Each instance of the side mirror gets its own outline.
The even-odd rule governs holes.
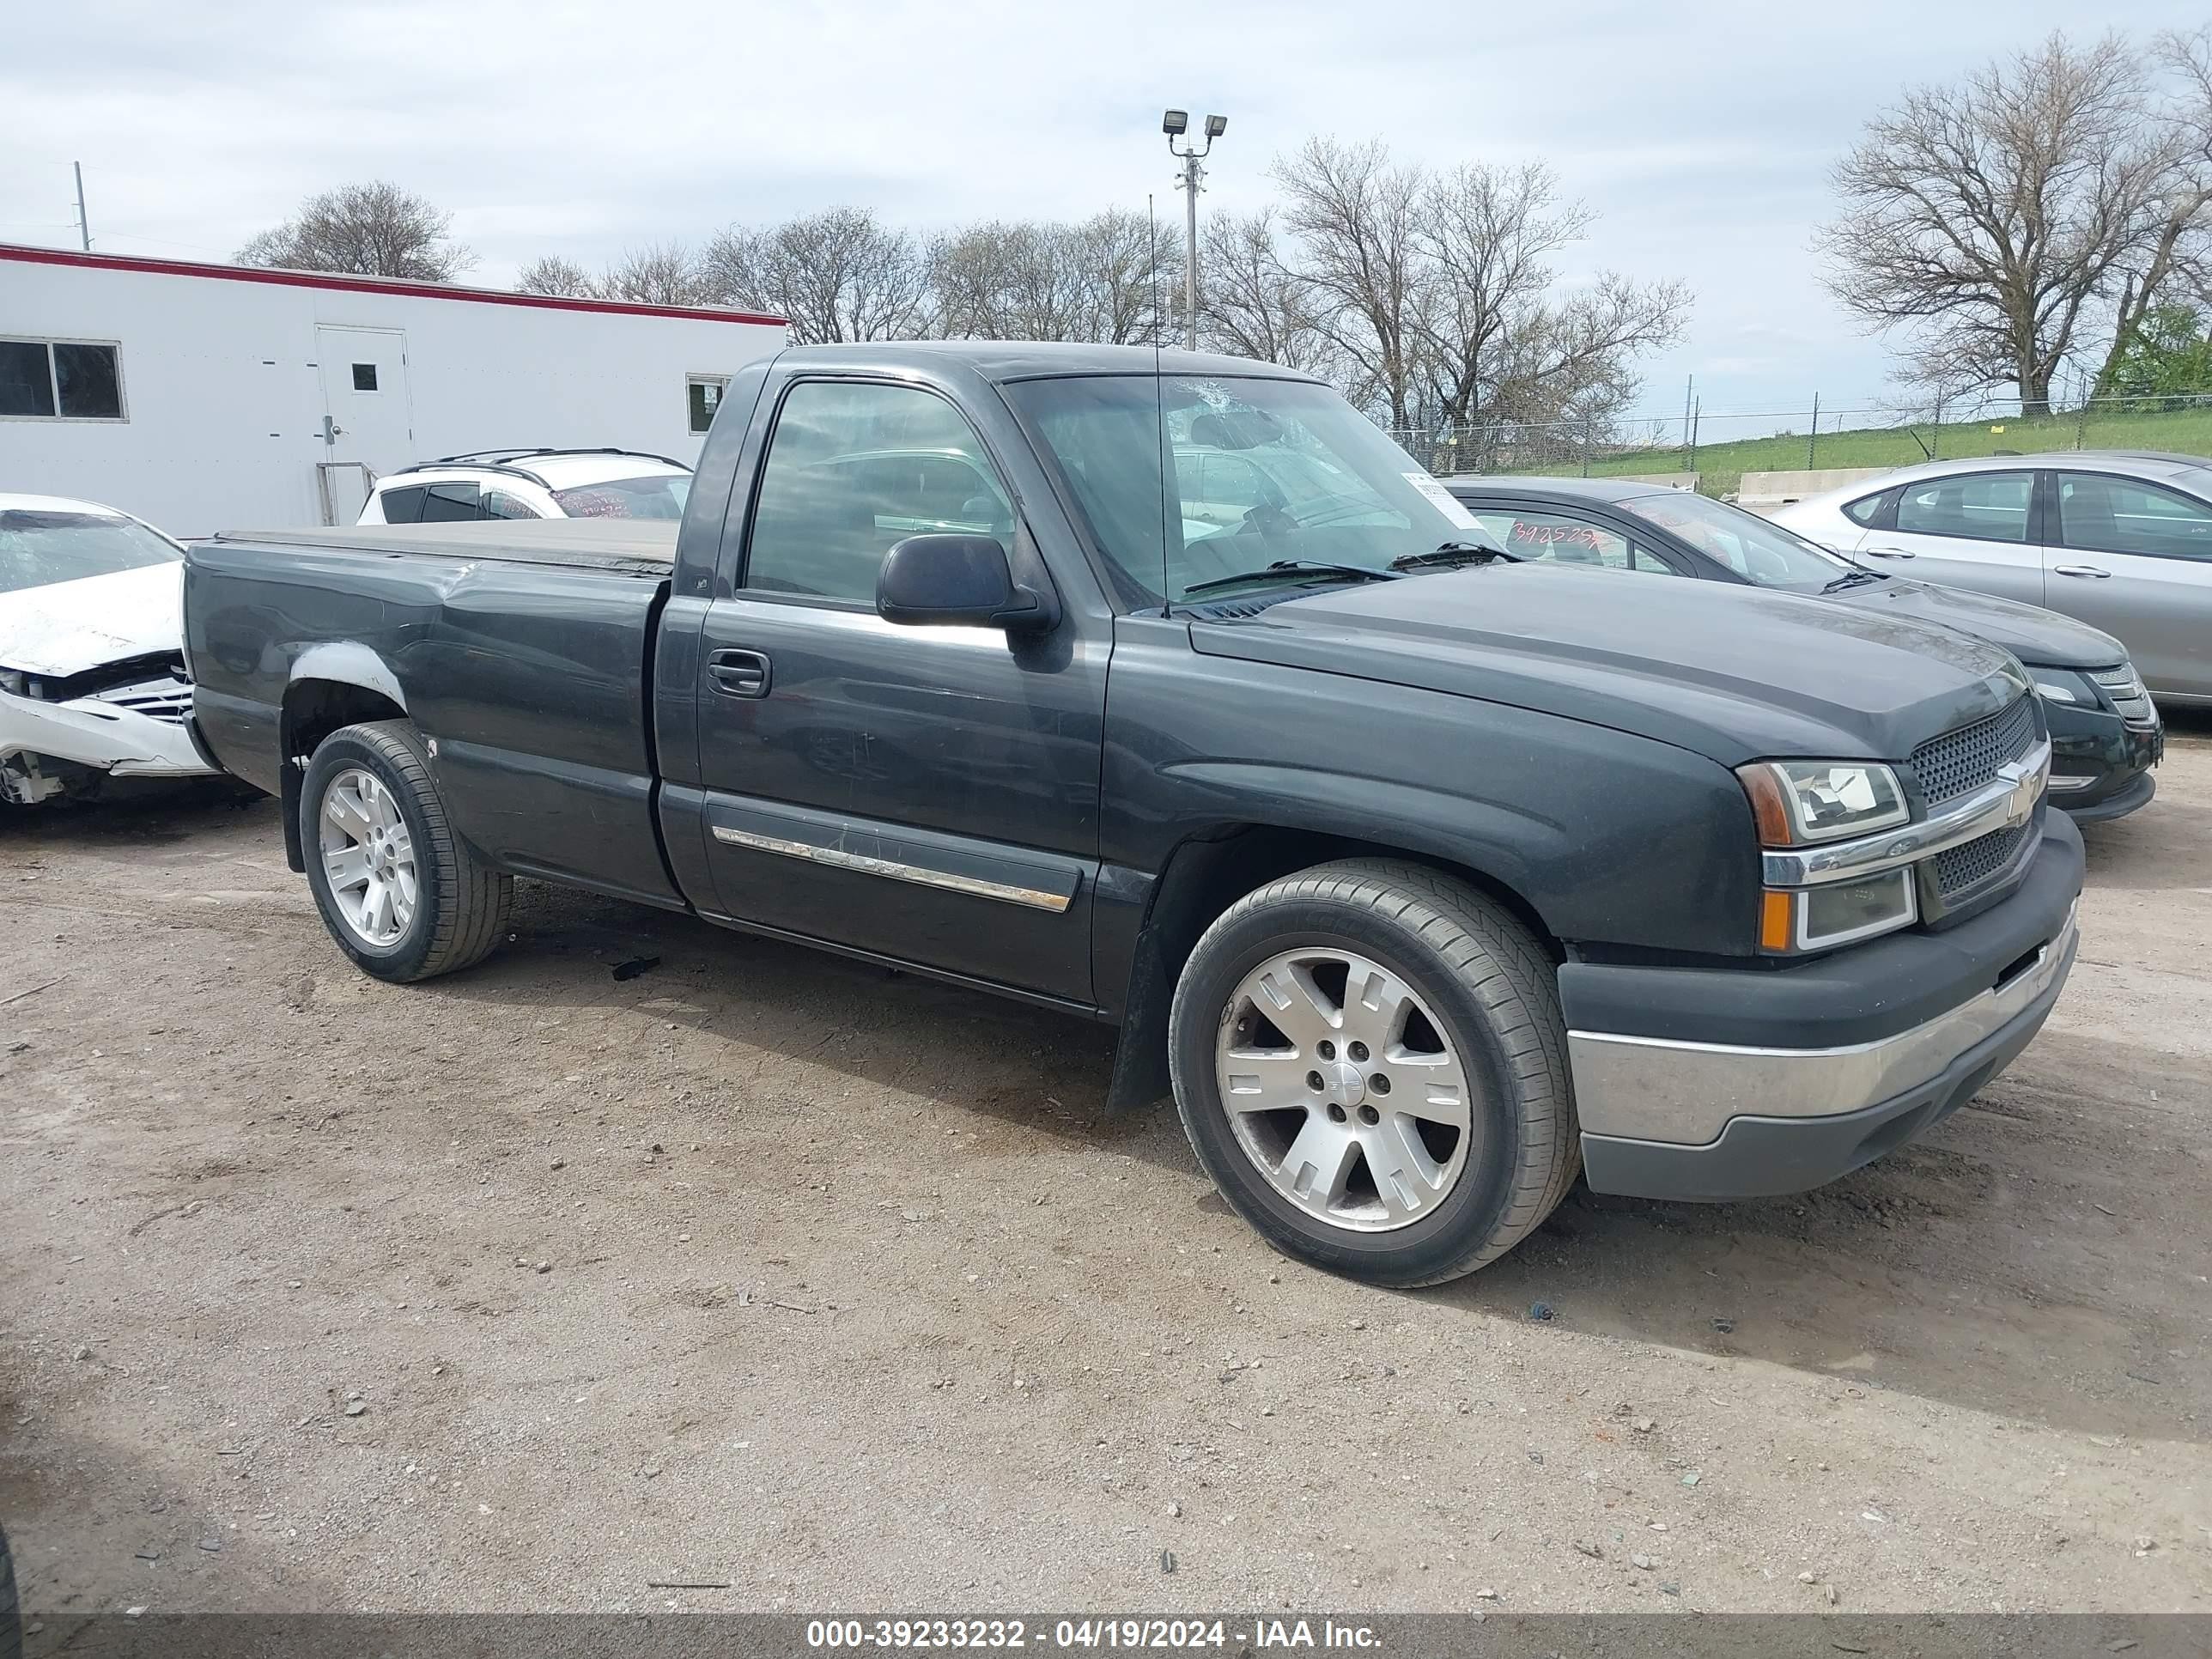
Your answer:
[[[966,625],[1023,631],[1049,627],[1056,619],[1056,608],[1034,590],[1015,581],[1004,545],[991,537],[954,533],[913,535],[894,544],[886,553],[877,583],[876,610],[887,622],[911,625]]]

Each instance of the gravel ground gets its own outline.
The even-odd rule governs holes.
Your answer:
[[[373,983],[342,961],[283,860],[274,806],[212,795],[0,820],[0,1501],[31,1614],[209,1610],[1255,1608],[1594,1610],[2212,1610],[2212,1025],[2201,1009],[2212,900],[2212,721],[2178,726],[2153,808],[2091,835],[2082,958],[2049,1027],[2010,1073],[1926,1141],[1814,1195],[1720,1208],[1575,1197],[1504,1263],[1444,1290],[1393,1295],[1325,1278],[1273,1255],[1212,1194],[1168,1110],[1105,1115],[1109,1034],[1053,1016],[589,896],[526,885],[510,944],[477,971],[409,989]]]

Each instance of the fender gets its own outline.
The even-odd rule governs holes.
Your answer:
[[[373,648],[356,641],[335,641],[312,646],[293,660],[287,678],[287,703],[291,688],[306,680],[335,682],[375,692],[405,710],[408,703],[397,676]]]
[[[331,701],[328,694],[310,694],[317,708],[303,723],[301,688],[347,688],[376,702],[372,717],[383,717],[386,706],[408,713],[408,702],[397,675],[375,650],[357,641],[342,641],[313,645],[294,659],[289,669],[279,717],[280,768],[279,791],[288,866],[296,872],[305,870],[305,851],[299,823],[299,800],[302,767],[298,763],[302,751],[301,726],[318,727],[313,741],[319,741],[322,732],[370,710],[344,708],[343,690],[336,693],[341,706],[334,712],[323,705]]]

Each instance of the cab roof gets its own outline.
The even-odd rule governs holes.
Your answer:
[[[927,372],[957,365],[994,382],[1088,375],[1140,375],[1169,374],[1263,378],[1312,382],[1316,377],[1274,364],[1231,356],[1143,346],[1013,341],[948,341],[920,343],[812,345],[791,348],[777,361],[878,368],[909,368]]]

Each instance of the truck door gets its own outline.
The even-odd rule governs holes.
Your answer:
[[[951,400],[917,385],[855,379],[799,379],[783,389],[749,507],[741,488],[730,513],[743,521],[742,560],[731,592],[707,606],[698,647],[697,739],[708,859],[719,904],[733,919],[1073,1001],[1091,1003],[1091,935],[1109,632],[1103,620],[1068,606],[1060,627],[1038,637],[977,628],[895,626],[874,612],[875,581],[886,550],[903,537],[935,531],[989,534],[1009,544],[1022,532],[1005,473],[965,416]]]
[[[331,525],[356,524],[374,477],[405,468],[415,460],[404,331],[391,330],[318,325],[317,359],[325,414],[318,498]]]

